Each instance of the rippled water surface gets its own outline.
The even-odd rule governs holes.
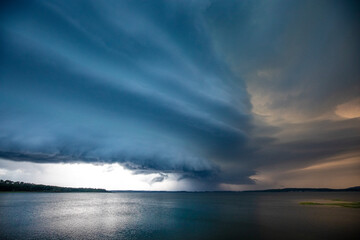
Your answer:
[[[360,234],[360,209],[356,209],[333,206],[309,206],[299,205],[299,202],[326,199],[338,199],[354,201],[360,201],[360,193],[0,193],[0,239],[158,239],[268,239],[356,239]]]

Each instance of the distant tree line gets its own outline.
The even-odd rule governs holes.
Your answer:
[[[16,182],[8,180],[0,180],[0,192],[16,192],[14,191],[21,192],[106,192],[106,190],[105,189],[85,188],[78,188],[62,187],[45,185],[37,184],[27,183],[16,181]]]

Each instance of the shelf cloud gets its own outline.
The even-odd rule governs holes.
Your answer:
[[[178,181],[189,179],[211,189],[219,189],[225,185],[263,184],[256,177],[272,168],[288,170],[300,169],[330,161],[335,156],[351,156],[352,161],[360,161],[360,121],[358,111],[360,90],[358,4],[350,2],[326,1],[273,1],[190,1],[78,1],[9,1],[1,4],[0,25],[0,157],[8,160],[41,163],[80,163],[107,164],[118,163],[135,173],[158,174],[150,183],[166,182],[170,173],[178,174]]]

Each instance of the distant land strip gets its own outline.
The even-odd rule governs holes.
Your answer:
[[[19,182],[20,181],[2,180],[0,178],[0,192],[135,192],[144,193],[148,192],[155,193],[239,193],[244,192],[248,193],[255,192],[360,192],[360,186],[351,187],[342,189],[320,188],[293,188],[273,189],[257,190],[235,191],[164,191],[130,190],[117,190],[107,191],[106,189],[96,188],[77,188],[63,187],[47,185],[29,183]]]
[[[26,183],[17,181],[17,182],[12,181],[8,180],[0,180],[0,192],[108,192],[104,189],[92,188],[77,188],[63,187],[46,185],[38,184]]]
[[[350,192],[357,191],[355,192],[360,191],[360,186],[357,186],[348,188],[340,189],[322,188],[292,188],[274,189],[261,190],[257,190],[243,191],[246,192],[347,192],[352,191]]]
[[[151,191],[143,190],[145,191],[139,190],[114,190],[110,192],[150,192],[167,193],[165,192],[174,193],[218,193],[216,192],[225,193],[233,193],[254,192],[360,192],[360,186],[357,186],[348,188],[341,189],[321,188],[292,188],[274,189],[256,190],[236,191]]]

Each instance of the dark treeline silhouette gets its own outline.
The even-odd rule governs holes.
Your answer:
[[[46,185],[28,183],[20,182],[19,181],[15,182],[10,180],[0,180],[0,192],[16,192],[14,191],[21,192],[109,192],[104,189],[86,188],[78,188],[62,187]],[[238,191],[195,191],[201,193],[212,193],[216,192],[227,193],[253,192],[347,192],[351,191],[360,192],[360,186],[355,186],[357,187],[353,187],[342,189],[318,188],[295,188],[273,189],[260,190]],[[109,191],[112,192],[160,192],[158,193],[171,192],[185,193],[188,191],[140,191],[122,190],[117,191]],[[188,193],[194,193],[192,190]]]
[[[27,192],[106,192],[106,190],[105,189],[83,188],[78,188],[62,187],[45,185],[28,183],[20,182],[16,182],[8,180],[0,180],[0,192],[12,192],[16,191]]]

